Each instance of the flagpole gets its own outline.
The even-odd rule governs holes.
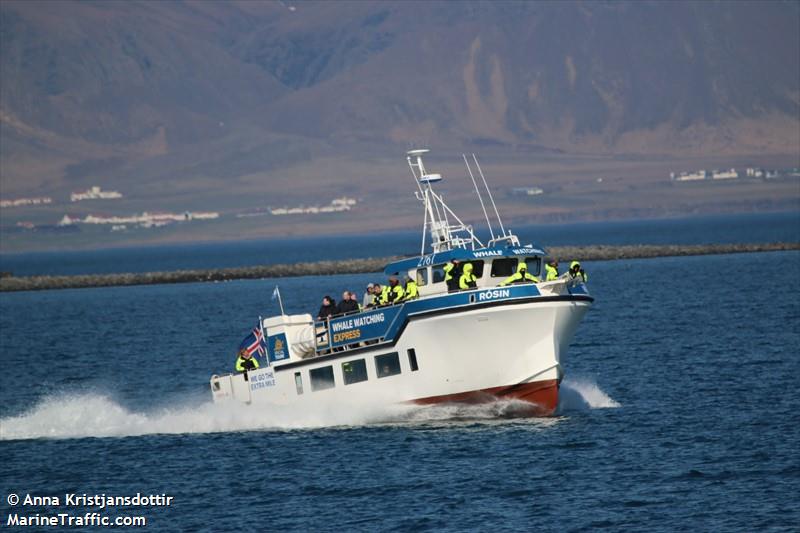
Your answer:
[[[261,334],[263,345],[265,351],[264,358],[267,366],[269,366],[269,350],[266,336],[263,327],[263,319],[259,314],[259,327]]]
[[[278,299],[281,312],[281,315],[285,315],[284,309],[280,292],[279,288],[276,284],[276,286],[273,292],[273,299],[276,295]]]

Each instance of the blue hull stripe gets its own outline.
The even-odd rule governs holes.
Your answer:
[[[437,315],[455,313],[490,307],[507,306],[529,303],[545,303],[557,301],[575,302],[576,301],[593,302],[593,297],[586,295],[541,296],[535,286],[526,286],[510,287],[510,289],[523,289],[512,297],[498,298],[486,298],[481,301],[470,302],[470,295],[495,290],[491,289],[452,294],[427,300],[413,301],[391,308],[381,308],[375,311],[370,311],[369,314],[379,313],[387,309],[397,309],[398,315],[390,322],[386,336],[373,338],[382,338],[384,342],[376,345],[354,348],[344,351],[315,357],[301,361],[275,366],[276,371],[314,364],[332,359],[337,359],[367,352],[382,351],[395,345],[410,321]],[[371,339],[367,337],[354,337],[333,345],[340,346]],[[441,305],[442,301],[458,300],[459,304]],[[435,305],[438,299],[440,305]]]

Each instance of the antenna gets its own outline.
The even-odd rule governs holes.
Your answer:
[[[432,184],[443,180],[441,174],[427,172],[422,160],[422,156],[430,151],[426,149],[416,149],[407,152],[407,161],[417,184],[420,196],[418,197],[423,203],[425,211],[423,234],[422,252],[424,255],[425,241],[425,230],[429,228],[431,239],[431,246],[434,253],[451,250],[455,247],[466,248],[469,244],[474,250],[476,243],[483,248],[482,243],[475,235],[470,226],[465,225],[451,209],[447,206],[442,197],[433,190]],[[448,216],[454,218],[456,222],[451,224]],[[465,237],[458,234],[466,233]]]
[[[500,226],[501,231],[503,236],[507,236],[505,230],[491,192],[489,188],[484,175],[476,157],[473,152],[472,156],[481,177],[490,199]]]
[[[471,168],[465,155],[463,153],[461,158],[463,158],[476,191],[482,209],[489,229],[492,240],[494,240],[495,236],[483,201],[482,196],[479,190]]]

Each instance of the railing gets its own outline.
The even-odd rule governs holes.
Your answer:
[[[345,351],[369,345],[381,344],[386,342],[397,321],[404,316],[403,310],[407,301],[394,304],[391,303],[367,308],[363,310],[327,317],[323,320],[314,321],[315,335],[315,354],[320,355]],[[546,294],[562,294],[570,292],[571,288],[579,287],[585,285],[580,278],[570,280],[566,275],[562,275],[556,280],[548,282],[544,281],[537,282],[528,280],[518,281],[505,286],[494,285],[430,294],[420,297],[420,299],[434,298],[459,293],[476,293],[490,289],[506,288],[515,286],[536,285]],[[393,310],[385,316],[386,322],[382,327],[376,327],[371,321],[364,324],[358,324],[358,318],[364,316],[372,314],[381,310]],[[334,331],[332,324],[344,318],[352,318],[356,320],[355,324],[341,327]],[[358,331],[358,336],[351,338],[341,338],[337,339],[337,335],[344,335]],[[475,300],[470,298],[471,304]]]
[[[333,352],[345,351],[367,345],[379,344],[385,341],[385,333],[390,331],[398,317],[403,313],[401,311],[407,301],[397,303],[389,303],[366,308],[362,310],[352,312],[338,315],[329,316],[322,320],[314,321],[315,335],[315,351],[317,355],[322,355]],[[382,309],[397,309],[399,310],[395,315],[391,322],[383,329],[381,335],[373,335],[356,339],[350,343],[342,341],[333,341],[335,333],[331,327],[331,321],[347,317],[351,317],[356,318]]]

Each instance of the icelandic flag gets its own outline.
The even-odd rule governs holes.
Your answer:
[[[239,351],[244,350],[252,356],[256,356],[266,358],[266,343],[260,327],[255,327],[251,332],[240,344]]]

